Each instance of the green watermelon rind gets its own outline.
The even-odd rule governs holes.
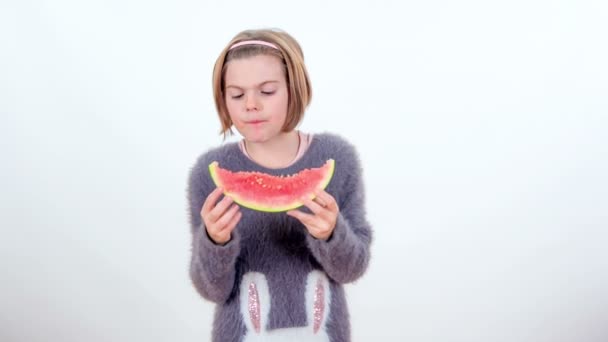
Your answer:
[[[258,211],[275,213],[289,211],[300,207],[304,204],[298,199],[291,203],[280,206],[266,207],[261,204],[244,200],[236,193],[224,191],[224,195],[232,198],[237,203],[242,206]],[[335,168],[335,163],[334,159],[328,159],[326,162],[321,168],[329,163],[329,169],[326,175],[319,183],[316,189],[324,190],[328,185],[332,179]],[[219,163],[215,161],[209,164],[209,168],[210,176],[217,187],[223,188],[223,184],[217,173],[217,168],[219,168]],[[317,196],[313,193],[308,194],[308,198],[312,200]],[[294,179],[298,177],[299,173],[293,175]]]

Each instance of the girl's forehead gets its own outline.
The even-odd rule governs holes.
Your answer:
[[[284,79],[282,62],[278,57],[266,55],[257,55],[257,56],[235,59],[228,62],[225,77],[226,84],[228,87],[232,83],[237,86],[242,85],[247,85],[252,83],[257,84],[265,81],[274,80],[279,80]]]

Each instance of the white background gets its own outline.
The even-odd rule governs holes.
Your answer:
[[[208,341],[214,307],[196,294],[188,275],[190,240],[185,193],[188,170],[202,151],[222,143],[211,94],[211,69],[221,49],[238,32],[246,28],[279,27],[294,35],[303,47],[314,90],[313,102],[300,129],[308,132],[336,131],[357,145],[364,165],[369,217],[375,230],[370,269],[361,280],[347,287],[355,341],[591,342],[608,340],[608,19],[606,1],[410,1],[406,2],[244,1],[2,1],[0,8],[0,230],[0,341]]]

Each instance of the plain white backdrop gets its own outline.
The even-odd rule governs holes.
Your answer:
[[[185,191],[188,172],[200,152],[222,143],[211,94],[211,67],[222,48],[238,32],[246,28],[279,27],[294,35],[303,47],[313,86],[313,101],[300,128],[311,132],[334,131],[356,144],[364,165],[369,217],[375,230],[370,269],[362,279],[347,288],[355,341],[478,342],[591,342],[608,341],[608,23],[608,5],[603,1],[384,1],[350,2],[302,1],[28,1],[4,0],[0,5],[0,228],[0,341],[208,341],[214,307],[196,294],[188,275],[190,240]]]

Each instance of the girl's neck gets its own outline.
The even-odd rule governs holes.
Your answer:
[[[289,166],[296,156],[300,145],[300,138],[297,130],[292,130],[294,131],[282,133],[267,141],[263,142],[253,142],[245,140],[245,147],[250,158],[262,166],[269,168],[283,168]]]

